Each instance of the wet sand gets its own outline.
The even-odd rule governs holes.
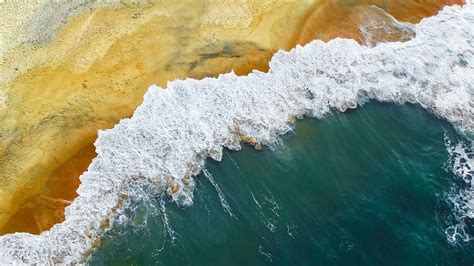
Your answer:
[[[297,43],[305,44],[315,39],[319,39],[324,41],[328,41],[337,37],[354,39],[360,42],[364,42],[364,39],[360,32],[359,28],[365,16],[371,16],[373,5],[385,11],[389,15],[400,21],[416,24],[423,18],[435,15],[441,9],[446,5],[463,4],[462,0],[397,0],[326,0],[319,3],[305,22]],[[395,39],[390,40],[395,42]]]
[[[368,4],[375,4],[401,21],[416,23],[422,18],[436,13],[445,4],[460,3],[454,0],[438,1],[342,1],[294,2],[223,2],[208,4],[201,2],[183,4],[179,2],[135,5],[112,4],[108,6],[95,6],[87,5],[73,9],[62,8],[64,15],[71,11],[75,16],[58,18],[66,25],[46,25],[45,31],[51,33],[38,36],[38,30],[32,30],[34,37],[21,44],[3,45],[0,84],[4,102],[0,110],[0,212],[0,234],[15,232],[38,233],[63,220],[64,208],[75,198],[80,176],[95,156],[93,143],[99,129],[110,128],[122,118],[129,117],[141,102],[143,94],[150,84],[165,86],[167,81],[186,77],[199,78],[216,75],[234,70],[237,74],[244,75],[255,69],[267,71],[269,58],[279,49],[289,49],[298,43],[304,44],[314,39],[329,40],[336,37],[354,38],[362,43],[366,40],[359,30],[365,13],[374,11]],[[393,41],[400,37],[396,34],[390,38],[376,37],[382,41]],[[381,17],[390,17],[382,12]]]

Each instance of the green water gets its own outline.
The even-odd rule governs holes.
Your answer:
[[[156,198],[146,203],[137,202],[102,240],[101,246],[95,251],[88,263],[95,265],[144,265],[155,264],[178,265],[417,265],[472,265],[474,261],[474,244],[470,243],[449,244],[444,231],[452,220],[452,208],[446,198],[450,191],[463,184],[444,168],[449,156],[444,141],[445,134],[460,138],[449,124],[436,118],[417,106],[402,106],[379,104],[370,104],[362,108],[342,114],[334,114],[323,120],[307,119],[297,122],[294,133],[287,135],[271,150],[256,151],[247,145],[240,152],[226,151],[222,162],[207,161],[206,167],[221,191],[229,207],[227,212],[216,189],[205,175],[198,175],[193,206],[182,209],[169,202],[165,202],[168,227],[164,226],[164,215],[160,210],[160,199]]]

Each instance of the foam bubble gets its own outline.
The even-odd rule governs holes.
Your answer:
[[[400,103],[417,103],[439,116],[451,122],[461,131],[474,132],[474,4],[461,7],[447,7],[436,16],[425,20],[414,27],[416,37],[404,43],[383,43],[372,48],[360,45],[353,40],[337,39],[327,43],[315,41],[303,47],[297,47],[289,52],[280,51],[271,60],[269,73],[255,72],[243,78],[231,73],[201,80],[190,79],[168,83],[167,90],[152,85],[131,119],[124,119],[111,130],[100,131],[96,144],[98,155],[82,176],[77,198],[65,211],[65,221],[40,235],[21,233],[6,235],[0,238],[0,262],[42,263],[53,262],[68,263],[81,262],[89,252],[127,198],[142,193],[135,188],[145,185],[156,189],[156,194],[166,191],[179,205],[192,205],[193,177],[201,171],[207,157],[220,161],[224,147],[235,150],[240,149],[240,138],[257,145],[272,145],[279,135],[290,131],[295,118],[306,116],[321,118],[335,110],[344,111],[371,100]]]
[[[454,223],[453,223],[445,230],[449,241],[454,243],[459,240],[465,241],[469,241],[473,239],[473,236],[468,233],[466,221],[470,219],[474,219],[474,142],[466,143],[465,142],[453,143],[450,139],[446,139],[446,143],[447,149],[450,155],[449,165],[449,169],[457,177],[466,184],[459,189],[456,189],[450,194],[448,199],[453,208]]]

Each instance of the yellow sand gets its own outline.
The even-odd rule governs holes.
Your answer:
[[[44,42],[42,36],[6,51],[4,61],[0,67],[0,89],[7,93],[5,105],[0,112],[0,228],[4,226],[10,216],[15,213],[23,202],[40,192],[53,172],[87,145],[95,140],[97,130],[111,127],[122,118],[130,116],[135,108],[141,103],[144,92],[153,83],[164,86],[167,81],[187,77],[212,76],[233,70],[243,75],[255,67],[265,70],[267,62],[276,49],[292,47],[295,41],[288,37],[303,23],[306,11],[310,9],[311,2],[299,2],[275,1],[271,2],[233,1],[207,3],[199,1],[164,1],[156,4],[104,6],[87,9],[77,16],[70,17],[68,23],[58,31],[53,40]],[[35,204],[48,205],[44,200],[34,199]],[[61,200],[73,200],[65,196]]]

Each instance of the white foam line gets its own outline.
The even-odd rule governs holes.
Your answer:
[[[50,261],[65,263],[80,262],[91,248],[95,239],[101,234],[101,225],[119,204],[124,195],[134,193],[132,182],[142,182],[168,187],[168,191],[179,204],[186,205],[192,203],[193,180],[188,178],[199,173],[207,156],[220,161],[223,148],[240,149],[239,135],[244,135],[256,142],[265,145],[271,145],[279,135],[288,131],[295,117],[309,116],[321,118],[333,110],[344,111],[372,99],[377,101],[401,103],[409,102],[417,103],[439,116],[451,122],[462,131],[474,132],[474,5],[462,7],[447,7],[435,17],[425,19],[415,27],[416,38],[404,43],[385,43],[372,48],[361,46],[353,40],[336,39],[328,43],[315,41],[303,47],[298,47],[288,52],[279,51],[272,59],[268,73],[255,72],[245,77],[238,77],[232,73],[213,78],[170,82],[166,90],[152,85],[131,119],[124,119],[111,130],[100,131],[96,144],[98,155],[82,176],[77,199],[66,209],[64,222],[39,235],[20,233],[6,235],[0,238],[0,262],[46,263]]]
[[[227,201],[224,195],[224,194],[218,185],[215,181],[211,173],[206,169],[204,169],[203,172],[204,176],[206,176],[212,185],[215,189],[218,194],[221,204],[224,209],[230,216],[235,218],[235,216],[232,212],[230,206]]]

